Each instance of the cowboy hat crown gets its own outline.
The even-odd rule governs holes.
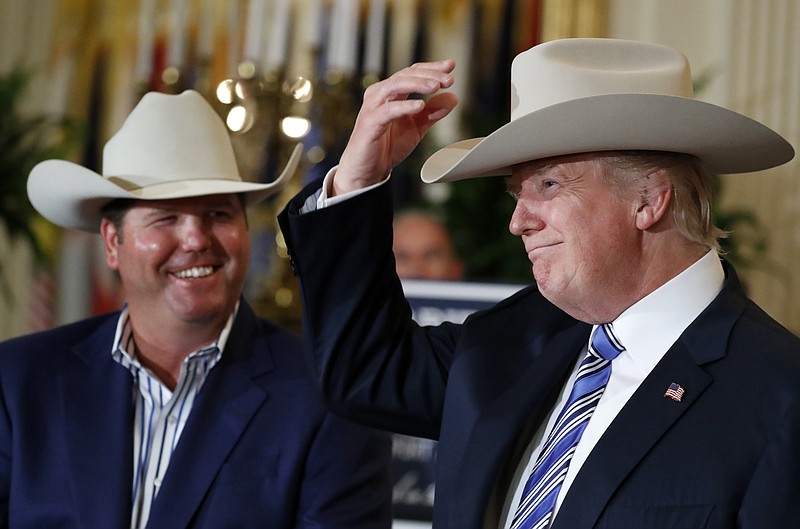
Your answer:
[[[519,54],[513,61],[511,71],[511,121],[486,137],[461,141],[436,151],[423,165],[421,176],[426,183],[451,181],[493,175],[508,175],[515,164],[555,156],[590,152],[624,150],[652,150],[692,154],[700,159],[711,172],[720,174],[750,172],[780,165],[792,159],[795,151],[784,138],[765,126],[745,116],[718,106],[694,99],[689,63],[683,54],[667,46],[626,40],[595,38],[577,38],[548,41]]]
[[[36,165],[31,172],[27,183],[30,202],[45,218],[63,227],[93,232],[99,231],[102,207],[113,200],[121,198],[144,200],[174,199],[216,194],[243,193],[247,204],[253,204],[279,191],[296,170],[302,150],[301,144],[296,146],[287,165],[275,181],[264,184],[243,181],[239,173],[230,138],[222,120],[199,93],[189,89],[177,96],[154,92],[145,94],[126,119],[117,133],[104,146],[102,175],[66,160],[47,160]]]

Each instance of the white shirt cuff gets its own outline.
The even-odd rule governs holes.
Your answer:
[[[321,193],[315,194],[316,200],[315,208],[307,201],[301,212],[306,212],[307,207],[309,212],[314,209],[321,209],[335,204],[354,197],[386,183],[389,179],[391,175],[387,176],[383,181],[364,188],[358,189],[344,194],[330,197],[332,186],[333,178],[339,165],[332,167],[328,172],[324,178]]]

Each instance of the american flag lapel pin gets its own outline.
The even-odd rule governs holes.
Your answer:
[[[681,402],[684,392],[684,388],[678,384],[673,382],[669,386],[664,395],[664,397],[668,397],[672,399],[677,402]]]

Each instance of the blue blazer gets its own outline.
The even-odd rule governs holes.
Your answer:
[[[498,527],[499,512],[525,445],[541,425],[589,337],[590,326],[569,317],[530,287],[488,310],[471,315],[463,325],[416,326],[395,272],[391,246],[392,211],[390,186],[382,186],[334,206],[301,214],[306,197],[316,191],[316,182],[291,201],[279,217],[304,294],[304,328],[325,394],[338,410],[361,422],[407,434],[438,439],[434,525],[435,529],[481,529]],[[686,330],[633,395],[599,441],[578,474],[554,522],[553,529],[686,529],[779,529],[800,527],[800,341],[746,298],[731,266],[725,264],[726,280],[722,292]],[[672,382],[686,390],[680,403],[663,395]]]
[[[327,412],[314,382],[306,373],[297,338],[258,317],[242,302],[221,361],[211,372],[194,405],[150,515],[148,528],[307,528],[367,529],[391,527],[390,441],[386,435],[346,421]],[[40,529],[55,528],[113,529],[130,527],[132,496],[132,375],[112,359],[111,350],[118,314],[110,314],[0,344],[0,527]]]

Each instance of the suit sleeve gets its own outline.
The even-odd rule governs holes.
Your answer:
[[[392,524],[392,484],[390,472],[391,442],[388,434],[355,424],[335,415],[328,413],[323,422],[308,456],[299,503],[298,529],[389,529]]]
[[[0,529],[9,527],[9,506],[10,490],[11,468],[11,426],[4,393],[4,388],[0,385]]]
[[[454,349],[460,333],[460,326],[450,324],[422,329],[413,320],[396,273],[392,245],[392,204],[390,186],[381,186],[335,205],[306,213],[300,213],[305,200],[319,188],[318,182],[309,186],[289,203],[279,218],[295,270],[300,279],[303,309],[303,331],[306,349],[319,376],[324,395],[333,409],[353,419],[380,428],[417,436],[436,438],[439,430],[446,383]]]

